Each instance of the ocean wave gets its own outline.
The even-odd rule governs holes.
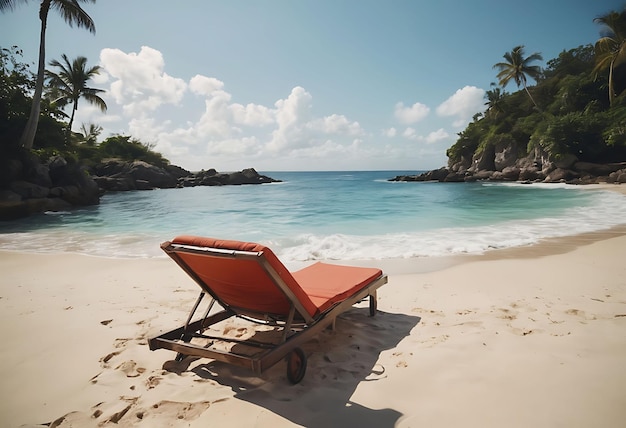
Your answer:
[[[439,227],[398,232],[397,224],[385,224],[385,217],[373,224],[375,228],[352,228],[346,232],[307,232],[303,220],[292,226],[293,216],[286,220],[276,219],[273,227],[268,227],[266,218],[248,218],[244,229],[241,217],[234,223],[230,214],[231,229],[227,229],[226,223],[219,224],[220,237],[232,239],[253,240],[269,246],[286,262],[306,262],[316,260],[344,260],[399,259],[467,254],[480,254],[491,250],[530,245],[545,239],[567,236],[608,229],[626,222],[623,214],[626,210],[626,196],[611,191],[595,190],[584,195],[585,203],[539,218],[501,218],[488,224],[477,224],[455,220],[455,226]],[[132,232],[133,226],[120,221],[124,227],[116,232],[104,226],[102,218],[85,218],[93,227],[76,227],[72,222],[58,227],[48,227],[11,231],[0,233],[0,246],[1,250],[47,253],[69,252],[106,257],[131,258],[163,257],[164,253],[160,250],[160,243],[176,236],[175,230],[154,226],[148,231]],[[186,233],[207,234],[214,237],[214,229],[203,231],[185,223]],[[460,215],[469,216],[469,211],[463,211]],[[319,221],[315,216],[307,222]],[[143,226],[148,222],[142,216]],[[61,213],[57,218],[67,217]],[[66,216],[74,219],[78,215]]]

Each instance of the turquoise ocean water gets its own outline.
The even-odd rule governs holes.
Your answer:
[[[262,172],[284,182],[265,185],[208,187],[113,193],[104,195],[99,206],[87,207],[70,212],[42,214],[16,222],[0,222],[0,249],[36,252],[71,252],[110,257],[148,257],[163,256],[158,244],[179,234],[190,234],[259,242],[268,245],[287,263],[324,259],[337,260],[389,259],[484,253],[488,250],[533,244],[543,239],[606,229],[626,222],[626,196],[614,192],[562,185],[533,185],[494,183],[424,183],[388,182],[389,178],[412,171],[370,171],[366,172]]]

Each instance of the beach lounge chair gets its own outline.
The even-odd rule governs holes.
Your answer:
[[[179,236],[172,241],[163,243],[161,247],[200,287],[201,291],[184,325],[148,340],[151,351],[162,348],[176,351],[178,362],[188,356],[203,357],[252,369],[257,376],[287,356],[287,378],[294,384],[303,379],[306,369],[306,357],[300,346],[311,339],[323,329],[334,324],[336,317],[369,296],[369,311],[372,316],[376,313],[376,291],[387,282],[387,277],[380,269],[337,265],[319,262],[291,273],[268,247],[254,243],[189,236]],[[251,337],[238,338],[224,333],[227,329],[211,327],[233,316],[264,325],[251,331],[261,331]],[[193,319],[206,293],[212,298],[204,314],[194,321]],[[223,308],[218,311],[212,309],[216,301]]]

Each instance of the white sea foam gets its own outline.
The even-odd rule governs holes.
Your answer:
[[[298,236],[294,241],[283,245],[276,241],[279,253],[284,259],[291,261],[302,261],[326,259],[331,260],[352,260],[427,257],[463,254],[481,254],[487,251],[529,245],[533,244],[545,239],[574,235],[607,229],[625,223],[626,197],[611,192],[599,192],[595,195],[597,203],[592,206],[571,208],[559,216],[529,220],[516,220],[486,226],[445,228],[409,233],[376,235],[372,236],[354,236],[338,234],[327,236],[305,235]]]

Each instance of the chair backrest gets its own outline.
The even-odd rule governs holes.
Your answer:
[[[292,304],[304,320],[308,321],[317,314],[318,309],[296,281],[288,270],[269,248],[255,243],[190,236],[179,236],[170,242],[166,242],[161,246],[201,287],[215,298],[224,306],[238,312],[284,317],[288,315]]]

